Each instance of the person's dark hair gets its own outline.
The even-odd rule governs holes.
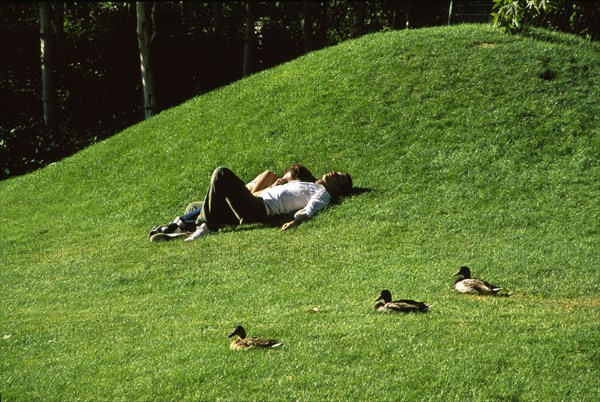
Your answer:
[[[285,173],[290,172],[292,177],[297,180],[305,182],[314,182],[317,180],[308,169],[304,166],[300,164],[295,164],[286,169]]]
[[[349,173],[345,173],[346,176],[348,180],[340,187],[340,195],[348,195],[352,192],[353,186],[352,178],[350,174]]]

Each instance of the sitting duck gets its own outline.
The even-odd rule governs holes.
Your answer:
[[[502,288],[493,285],[480,279],[475,278],[471,278],[471,272],[469,268],[463,265],[453,276],[458,276],[454,284],[454,289],[459,293],[467,294],[490,295],[496,295]]]
[[[424,313],[429,311],[430,305],[425,303],[407,299],[398,300],[392,301],[392,297],[390,291],[386,289],[381,291],[379,298],[375,300],[377,302],[374,307],[375,311],[390,312],[401,312],[405,313],[416,312],[420,312]]]
[[[272,339],[262,338],[246,337],[246,333],[245,329],[241,326],[237,326],[232,333],[228,335],[228,339],[236,335],[237,335],[237,339],[233,340],[230,346],[231,349],[239,350],[243,350],[248,349],[255,347],[262,348],[274,348],[283,345],[283,343]]]

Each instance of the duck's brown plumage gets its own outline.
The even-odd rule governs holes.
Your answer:
[[[408,299],[392,300],[391,292],[386,289],[381,291],[380,295],[375,301],[377,302],[374,307],[375,310],[385,312],[402,312],[406,313],[415,312],[428,312],[430,305],[423,302],[420,302]]]
[[[283,345],[283,343],[273,339],[263,338],[247,337],[245,329],[241,326],[237,326],[232,333],[228,335],[228,338],[235,336],[238,337],[231,342],[230,348],[238,350],[243,349],[247,349],[255,347],[264,348],[274,348]]]

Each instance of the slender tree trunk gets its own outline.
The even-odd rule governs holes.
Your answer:
[[[353,26],[352,37],[358,37],[364,34],[365,28],[364,24],[365,20],[366,10],[364,1],[354,1],[353,12]]]
[[[303,1],[303,11],[304,21],[303,32],[304,48],[304,52],[307,53],[315,49],[314,36],[313,26],[314,20],[314,5],[313,1]]]
[[[394,3],[393,7],[392,28],[394,30],[407,28],[407,18],[406,13],[403,9],[403,4]]]
[[[47,2],[39,2],[40,24],[40,43],[41,59],[42,81],[42,96],[44,115],[44,124],[47,130],[54,130],[57,125],[57,99],[54,81],[54,64],[55,40],[51,26],[51,5]]]
[[[243,67],[243,77],[247,77],[254,72],[256,53],[256,41],[255,28],[254,26],[256,18],[255,13],[256,15],[255,9],[256,5],[249,0],[246,4],[246,14],[245,35],[244,44]]]
[[[141,73],[144,99],[144,110],[146,119],[152,116],[156,113],[156,102],[154,78],[154,72],[152,67],[151,56],[152,43],[154,42],[157,33],[155,23],[155,8],[156,4],[153,2],[136,2],[137,28],[137,35],[139,48]]]
[[[327,10],[327,4],[326,0],[325,2],[319,2],[318,7],[319,8],[318,17],[319,20],[317,24],[317,43],[318,41],[317,47],[322,48],[327,45],[327,31],[328,27]]]

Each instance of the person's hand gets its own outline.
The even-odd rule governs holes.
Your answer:
[[[299,225],[305,220],[307,219],[305,215],[298,215],[293,219],[295,220],[286,223],[282,226],[280,230],[284,231],[285,230],[295,227]]]
[[[280,185],[287,183],[287,180],[283,178],[279,178],[270,186],[272,187]]]
[[[282,230],[283,231],[299,225],[301,223],[299,222],[294,220],[289,222],[288,222],[284,224],[283,225],[280,230]]]

